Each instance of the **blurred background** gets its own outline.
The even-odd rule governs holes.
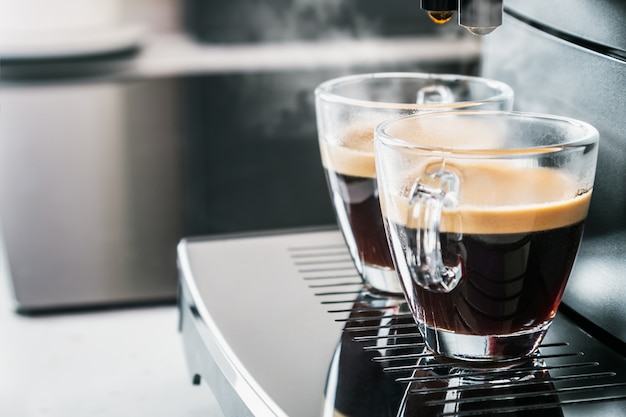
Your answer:
[[[3,24],[0,31],[0,201],[0,214],[17,309],[25,313],[101,305],[173,301],[176,291],[175,246],[181,237],[320,225],[334,222],[317,147],[313,90],[322,81],[345,74],[380,71],[417,71],[474,74],[478,73],[479,40],[456,25],[435,26],[414,0],[395,0],[392,9],[375,0],[335,1],[304,0],[290,1],[111,0],[46,2],[31,0],[20,2],[3,1]]]
[[[0,0],[0,212],[2,241],[0,305],[0,416],[140,415],[222,415],[211,392],[191,385],[184,361],[175,308],[177,289],[176,244],[183,237],[335,224],[320,160],[315,125],[313,89],[322,81],[345,74],[376,71],[426,71],[477,74],[480,41],[455,25],[434,26],[413,0],[395,0],[392,8],[379,1],[261,0]]]

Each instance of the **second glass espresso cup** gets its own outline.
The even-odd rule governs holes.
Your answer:
[[[598,147],[598,131],[586,123],[554,116],[508,112],[446,112],[407,117],[382,123],[376,131],[376,161],[382,211],[393,255],[409,306],[429,348],[439,354],[470,360],[511,360],[529,355],[537,349],[555,315],[576,257],[593,187]]]
[[[416,73],[374,73],[342,77],[325,82],[315,90],[317,123],[322,161],[339,225],[357,269],[366,287],[377,292],[401,294],[400,282],[395,272],[386,239],[379,206],[374,155],[374,130],[379,123],[390,118],[430,111],[478,109],[493,110],[510,110],[513,102],[513,90],[501,82],[470,76]]]

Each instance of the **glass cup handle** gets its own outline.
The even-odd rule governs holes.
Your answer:
[[[414,184],[410,194],[408,216],[408,224],[417,224],[414,247],[406,247],[406,258],[413,280],[420,286],[431,291],[447,293],[453,290],[459,284],[463,271],[462,262],[463,258],[462,254],[457,253],[457,263],[451,266],[444,264],[441,247],[440,232],[440,226],[443,208],[454,208],[458,204],[459,186],[460,180],[455,173],[444,170],[439,170],[433,173],[426,174],[418,178]],[[460,231],[454,233],[459,241],[461,237]]]

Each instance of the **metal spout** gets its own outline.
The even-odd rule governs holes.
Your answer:
[[[459,25],[464,27],[471,33],[475,35],[485,35],[490,33],[502,24],[502,18],[503,0],[459,0]]]
[[[450,21],[455,11],[457,11],[458,5],[458,0],[421,0],[420,5],[421,9],[425,10],[432,21],[437,24],[442,24],[446,23]]]
[[[455,11],[458,11],[458,24],[464,27],[471,33],[475,35],[485,35],[490,33],[502,24],[502,20],[503,0],[420,0],[420,7],[426,12],[433,22],[439,24],[443,24],[450,21]]]

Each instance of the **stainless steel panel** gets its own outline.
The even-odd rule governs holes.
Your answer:
[[[21,310],[74,306],[174,300],[176,287],[175,247],[182,234],[182,205],[179,96],[177,82],[170,80],[152,82],[3,85],[0,94],[1,121],[0,126],[0,216],[17,306]]]
[[[319,319],[324,316],[324,308],[301,280],[288,278],[297,276],[298,269],[285,254],[285,250],[303,245],[335,245],[346,248],[337,230],[314,234],[291,234],[268,236],[263,245],[256,238],[197,240],[186,240],[181,243],[178,251],[182,274],[183,297],[181,301],[182,326],[187,356],[192,374],[198,374],[215,391],[225,415],[320,416],[328,365],[341,330],[341,324]]]

